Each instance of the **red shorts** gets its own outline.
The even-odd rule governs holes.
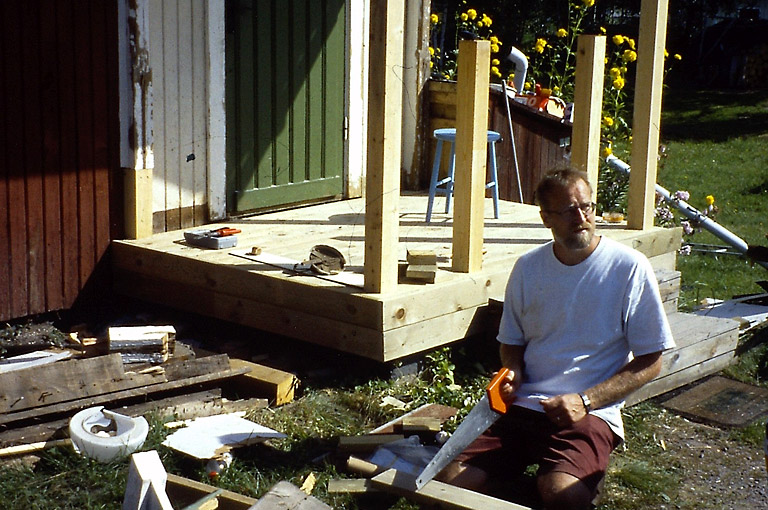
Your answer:
[[[480,468],[488,474],[490,480],[495,479],[500,482],[513,480],[533,465],[538,465],[537,474],[542,475],[554,471],[567,473],[583,481],[594,494],[607,469],[610,453],[622,441],[602,419],[589,415],[569,427],[561,428],[550,421],[544,413],[517,406],[511,406],[508,412],[503,416],[488,430],[467,447],[455,460]]]

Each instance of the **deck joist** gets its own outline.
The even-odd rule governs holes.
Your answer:
[[[384,362],[396,360],[483,332],[487,327],[485,315],[489,299],[502,299],[510,269],[518,256],[550,239],[550,232],[541,224],[537,207],[502,201],[499,220],[493,218],[491,200],[486,200],[483,270],[470,274],[451,271],[452,222],[450,215],[435,213],[430,224],[425,224],[426,196],[405,194],[400,200],[398,259],[405,262],[407,250],[434,250],[439,258],[435,283],[401,282],[392,293],[376,294],[364,292],[361,287],[295,273],[261,261],[276,257],[298,262],[307,258],[313,245],[324,244],[337,248],[346,258],[345,277],[362,284],[364,257],[364,200],[354,199],[243,218],[225,223],[242,230],[236,248],[220,250],[201,249],[184,243],[182,230],[162,233],[143,240],[112,242],[113,265],[116,290],[130,296],[237,323]],[[620,224],[597,225],[600,233],[635,248],[649,257],[658,269],[674,269],[674,255],[681,242],[681,230],[656,228],[635,232]],[[244,253],[257,245],[263,252],[258,260],[232,255]],[[438,199],[434,209],[441,212],[444,203]]]

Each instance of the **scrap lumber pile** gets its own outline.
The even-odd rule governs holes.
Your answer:
[[[458,414],[455,408],[434,404],[427,404],[374,430],[368,435],[339,438],[339,453],[347,454],[346,467],[348,472],[363,476],[363,478],[335,479],[329,481],[328,492],[361,495],[383,492],[405,497],[415,502],[433,507],[461,510],[527,510],[527,507],[434,480],[427,483],[420,489],[416,490],[415,481],[417,476],[421,466],[410,465],[405,457],[399,458],[386,450],[395,444],[408,448],[408,442],[414,449],[423,448],[422,441],[426,444],[435,441],[435,435],[439,433],[443,423]],[[433,450],[426,450],[431,455]]]
[[[0,449],[36,443],[50,446],[56,440],[66,437],[68,424],[73,415],[86,408],[100,406],[126,416],[137,417],[153,411],[181,420],[282,404],[291,401],[297,381],[294,375],[241,360],[232,360],[225,354],[212,354],[198,357],[192,349],[175,341],[175,329],[170,326],[138,326],[132,327],[110,328],[106,339],[72,334],[66,343],[48,349],[6,357],[0,360]],[[237,400],[228,400],[230,387],[237,388]]]

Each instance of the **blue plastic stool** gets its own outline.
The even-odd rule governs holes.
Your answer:
[[[455,169],[455,146],[456,132],[455,128],[435,129],[434,136],[437,141],[429,191],[429,196],[426,217],[426,222],[430,223],[434,199],[437,193],[446,195],[446,202],[445,213],[449,213],[453,188]],[[498,179],[495,146],[495,142],[501,139],[500,133],[488,129],[487,136],[489,147],[489,159],[491,174],[491,180],[485,185],[486,189],[491,189],[494,203],[494,218],[499,219]],[[438,181],[443,142],[451,143],[451,150],[449,162],[448,176]]]

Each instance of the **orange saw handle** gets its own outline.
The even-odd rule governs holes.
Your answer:
[[[509,368],[502,367],[490,382],[486,388],[486,393],[488,398],[489,406],[492,410],[501,414],[505,414],[508,408],[507,404],[503,399],[500,393],[500,388],[502,381],[509,372]]]
[[[211,235],[215,237],[223,237],[236,234],[242,231],[239,229],[227,227],[222,227],[211,231]]]

